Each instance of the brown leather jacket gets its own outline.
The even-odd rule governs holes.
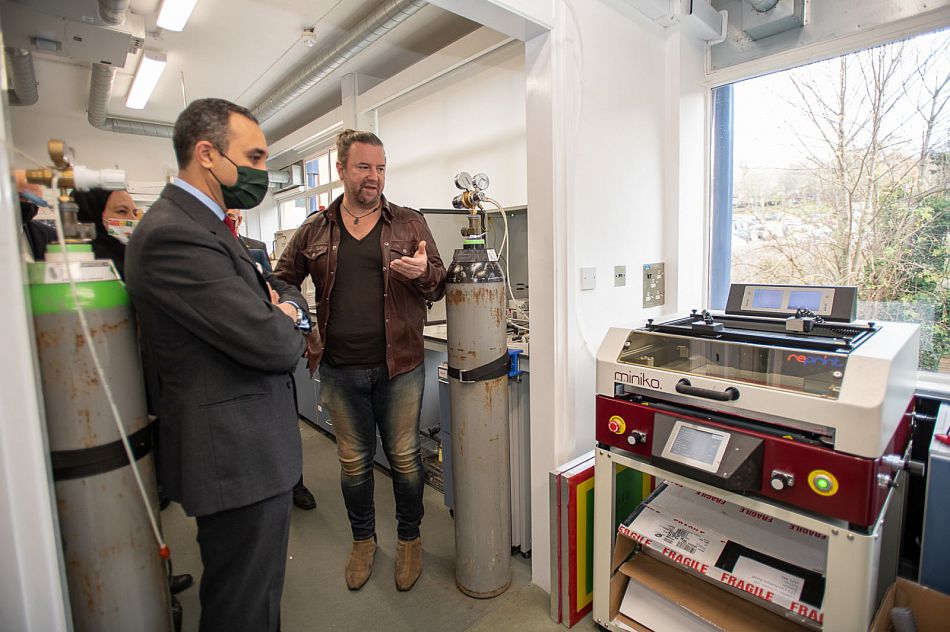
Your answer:
[[[385,263],[402,256],[413,256],[420,241],[425,240],[429,266],[423,277],[411,281],[400,278],[398,274],[391,276],[388,263],[383,266],[384,288],[384,313],[387,348],[386,353],[389,373],[391,378],[416,368],[424,359],[423,331],[428,301],[437,301],[444,295],[446,271],[433,238],[422,214],[417,211],[390,203],[382,196],[381,257]],[[308,275],[313,279],[317,304],[317,323],[308,341],[307,358],[311,372],[315,371],[323,354],[325,334],[329,315],[328,302],[332,291],[340,237],[338,218],[342,196],[332,202],[326,210],[314,214],[301,225],[282,254],[276,268],[275,276],[299,288]]]

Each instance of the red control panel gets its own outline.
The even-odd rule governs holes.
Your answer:
[[[679,420],[732,435],[743,435],[760,439],[763,446],[760,484],[758,488],[741,490],[823,515],[844,520],[854,525],[869,526],[877,520],[888,494],[887,478],[894,472],[880,460],[858,457],[838,452],[829,447],[786,436],[733,426],[718,419],[706,419],[693,412],[666,405],[661,409],[646,402],[637,402],[598,396],[596,406],[596,438],[598,442],[622,450],[650,463],[664,450],[664,445],[654,445],[654,419],[657,414],[672,416]],[[910,439],[910,414],[913,404],[913,400],[884,453],[904,455]]]

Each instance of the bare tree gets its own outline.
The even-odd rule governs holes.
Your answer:
[[[802,113],[805,124],[792,131],[802,150],[817,193],[814,205],[781,206],[782,221],[768,218],[775,211],[758,204],[748,212],[766,238],[735,262],[735,267],[760,279],[780,277],[786,281],[859,285],[864,300],[892,300],[907,293],[908,286],[920,271],[915,263],[915,247],[920,237],[944,218],[920,205],[928,196],[947,193],[946,169],[942,177],[931,176],[935,145],[943,143],[950,116],[950,68],[946,60],[950,46],[950,36],[924,50],[913,42],[898,42],[788,72],[786,101]],[[797,221],[795,230],[783,230],[781,222]],[[919,136],[907,131],[920,129]]]

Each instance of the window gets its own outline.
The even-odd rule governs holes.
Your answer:
[[[729,282],[796,283],[830,285],[856,285],[859,289],[858,319],[921,322],[920,369],[950,374],[950,30],[926,35],[714,89],[713,224],[711,255],[711,304],[722,309]]]
[[[335,168],[336,152],[335,148],[326,148],[304,160],[305,190],[295,193],[278,194],[275,208],[271,212],[261,211],[261,240],[272,244],[275,232],[296,229],[312,213],[326,208],[337,196],[342,194],[341,183],[337,176]]]
[[[281,230],[285,230],[288,228],[294,228],[300,225],[306,219],[307,213],[306,198],[297,198],[292,200],[286,201],[280,204],[280,221]]]

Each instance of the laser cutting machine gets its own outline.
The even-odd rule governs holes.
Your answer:
[[[897,541],[903,502],[902,483],[908,460],[919,344],[919,325],[855,321],[856,288],[733,284],[724,311],[697,311],[635,329],[609,329],[597,356],[596,439],[598,443],[597,502],[610,506],[614,465],[624,465],[713,495],[828,536],[824,630],[866,630],[880,597],[896,573]],[[595,539],[595,582],[608,582],[613,530],[600,524]],[[595,589],[595,620],[610,628],[606,597]]]

